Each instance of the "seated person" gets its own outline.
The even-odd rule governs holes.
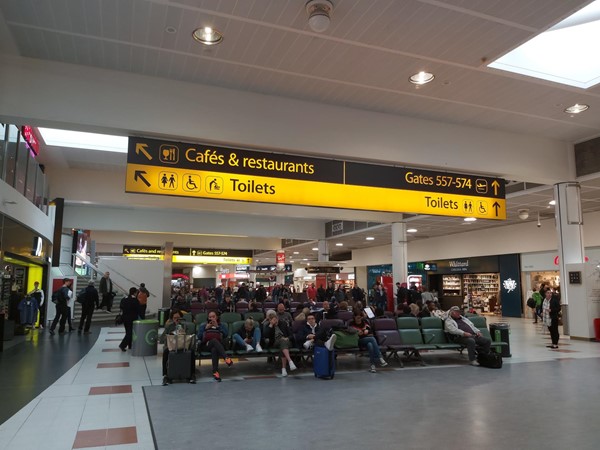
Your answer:
[[[411,309],[409,305],[407,304],[399,304],[398,307],[397,312],[396,310],[397,317],[412,317],[411,313]]]
[[[359,347],[363,349],[365,348],[368,350],[371,364],[370,368],[370,372],[375,373],[376,371],[376,364],[379,363],[383,367],[387,366],[387,363],[383,357],[377,342],[371,331],[370,325],[361,313],[357,311],[349,325],[351,327],[358,331],[359,339]]]
[[[179,310],[171,310],[170,319],[165,323],[165,327],[163,332],[159,338],[159,342],[164,345],[163,351],[162,364],[163,381],[162,384],[164,386],[168,385],[171,381],[168,377],[167,372],[168,357],[170,352],[167,345],[167,336],[177,334],[185,334],[185,327],[181,325],[182,320],[182,316]],[[190,375],[189,381],[192,385],[196,383],[195,366],[195,356],[194,349],[191,349],[191,363],[192,371]]]
[[[249,352],[253,351],[262,352],[262,348],[260,344],[261,338],[261,334],[260,327],[256,324],[252,318],[247,318],[244,323],[232,336],[235,345]]]
[[[212,356],[212,370],[213,378],[217,381],[221,381],[218,364],[219,358],[223,358],[224,361],[230,368],[233,363],[230,357],[226,355],[223,343],[228,335],[227,325],[220,323],[216,311],[210,311],[207,318],[207,322],[201,325],[197,334],[200,350],[210,352]]]
[[[277,305],[277,315],[279,319],[280,322],[285,321],[288,327],[290,327],[293,319],[292,318],[291,314],[285,310],[285,306],[282,302]]]
[[[270,348],[276,348],[281,351],[282,371],[282,376],[286,378],[287,374],[286,365],[289,363],[290,372],[298,369],[292,360],[289,352],[290,342],[290,330],[285,321],[279,321],[277,313],[273,310],[269,310],[265,320],[263,323],[263,335]]]
[[[310,313],[310,309],[307,307],[302,307],[302,305],[299,305],[300,312],[294,317],[295,322],[296,321],[306,321],[309,313]]]
[[[414,317],[419,318],[420,316],[421,309],[418,304],[414,303],[411,303],[409,306],[410,310],[410,314],[409,317]]]
[[[189,312],[191,308],[189,303],[185,300],[184,296],[180,294],[178,294],[173,300],[172,302],[171,309],[175,309],[180,311],[181,312]]]
[[[235,306],[232,300],[231,296],[226,294],[224,297],[223,301],[219,306],[219,310],[221,313],[226,312],[234,312],[235,310]]]
[[[308,350],[314,347],[316,337],[320,330],[318,325],[316,321],[315,313],[308,313],[306,320],[306,324],[302,330],[302,334],[300,342],[303,342],[304,349]]]
[[[337,311],[338,305],[334,303],[330,303],[329,301],[324,301],[323,304],[323,310],[318,314],[320,315],[316,318],[319,322],[324,319],[333,319],[337,318]]]
[[[452,337],[453,341],[467,347],[469,360],[471,365],[478,366],[479,364],[476,359],[476,352],[482,352],[486,354],[490,352],[491,342],[489,338],[483,337],[480,331],[475,327],[471,321],[462,315],[459,306],[452,306],[448,312],[448,316],[444,322],[445,331]]]
[[[253,300],[249,304],[249,312],[260,312],[257,302]]]

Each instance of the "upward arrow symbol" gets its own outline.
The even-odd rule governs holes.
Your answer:
[[[491,184],[494,189],[494,195],[497,196],[498,194],[498,190],[500,186],[500,185],[497,180],[494,180]]]

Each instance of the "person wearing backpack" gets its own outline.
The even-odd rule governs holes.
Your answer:
[[[147,301],[150,294],[146,287],[145,288],[145,283],[141,283],[138,292],[137,297],[139,304],[139,316],[141,320],[145,319],[146,310],[147,308]]]
[[[59,334],[63,334],[65,331],[65,326],[69,312],[68,302],[72,294],[70,287],[72,284],[72,280],[68,278],[64,278],[62,287],[52,294],[52,301],[55,302],[56,308],[56,314],[49,331],[51,335],[55,334],[55,329],[58,322],[59,324]]]

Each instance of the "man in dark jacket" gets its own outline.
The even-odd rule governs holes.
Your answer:
[[[72,280],[68,278],[64,278],[62,287],[57,291],[56,306],[56,314],[49,331],[51,335],[54,335],[57,323],[60,321],[59,329],[59,333],[63,334],[65,330],[65,326],[69,312],[68,302],[72,294],[71,288]],[[54,293],[53,295],[53,302],[54,300]]]
[[[137,299],[137,287],[131,287],[128,296],[123,298],[120,303],[120,309],[125,330],[125,336],[119,346],[119,348],[125,353],[127,346],[131,350],[132,342],[132,331],[133,321],[138,319],[139,303]]]
[[[82,331],[86,334],[90,334],[90,326],[95,306],[99,300],[98,292],[94,286],[94,283],[91,279],[84,291],[77,296],[77,300],[82,306],[81,316],[78,329],[79,335]]]
[[[106,307],[107,312],[111,312],[113,301],[114,296],[112,280],[110,278],[110,272],[105,272],[104,276],[101,278],[99,286],[99,292],[102,297],[102,301],[100,305],[96,305],[98,309],[104,307]]]

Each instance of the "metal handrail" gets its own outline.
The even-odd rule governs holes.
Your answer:
[[[86,255],[77,252],[73,255],[94,271],[96,275],[103,276],[103,272],[88,259]],[[138,288],[140,288],[139,284],[131,280],[125,276],[121,273],[116,271],[111,267],[107,263],[106,266],[111,272],[116,273],[121,277],[127,281],[132,285]],[[124,288],[117,283],[113,280],[111,280],[114,286],[126,293],[130,291]],[[151,296],[156,297],[155,294],[150,293]]]

